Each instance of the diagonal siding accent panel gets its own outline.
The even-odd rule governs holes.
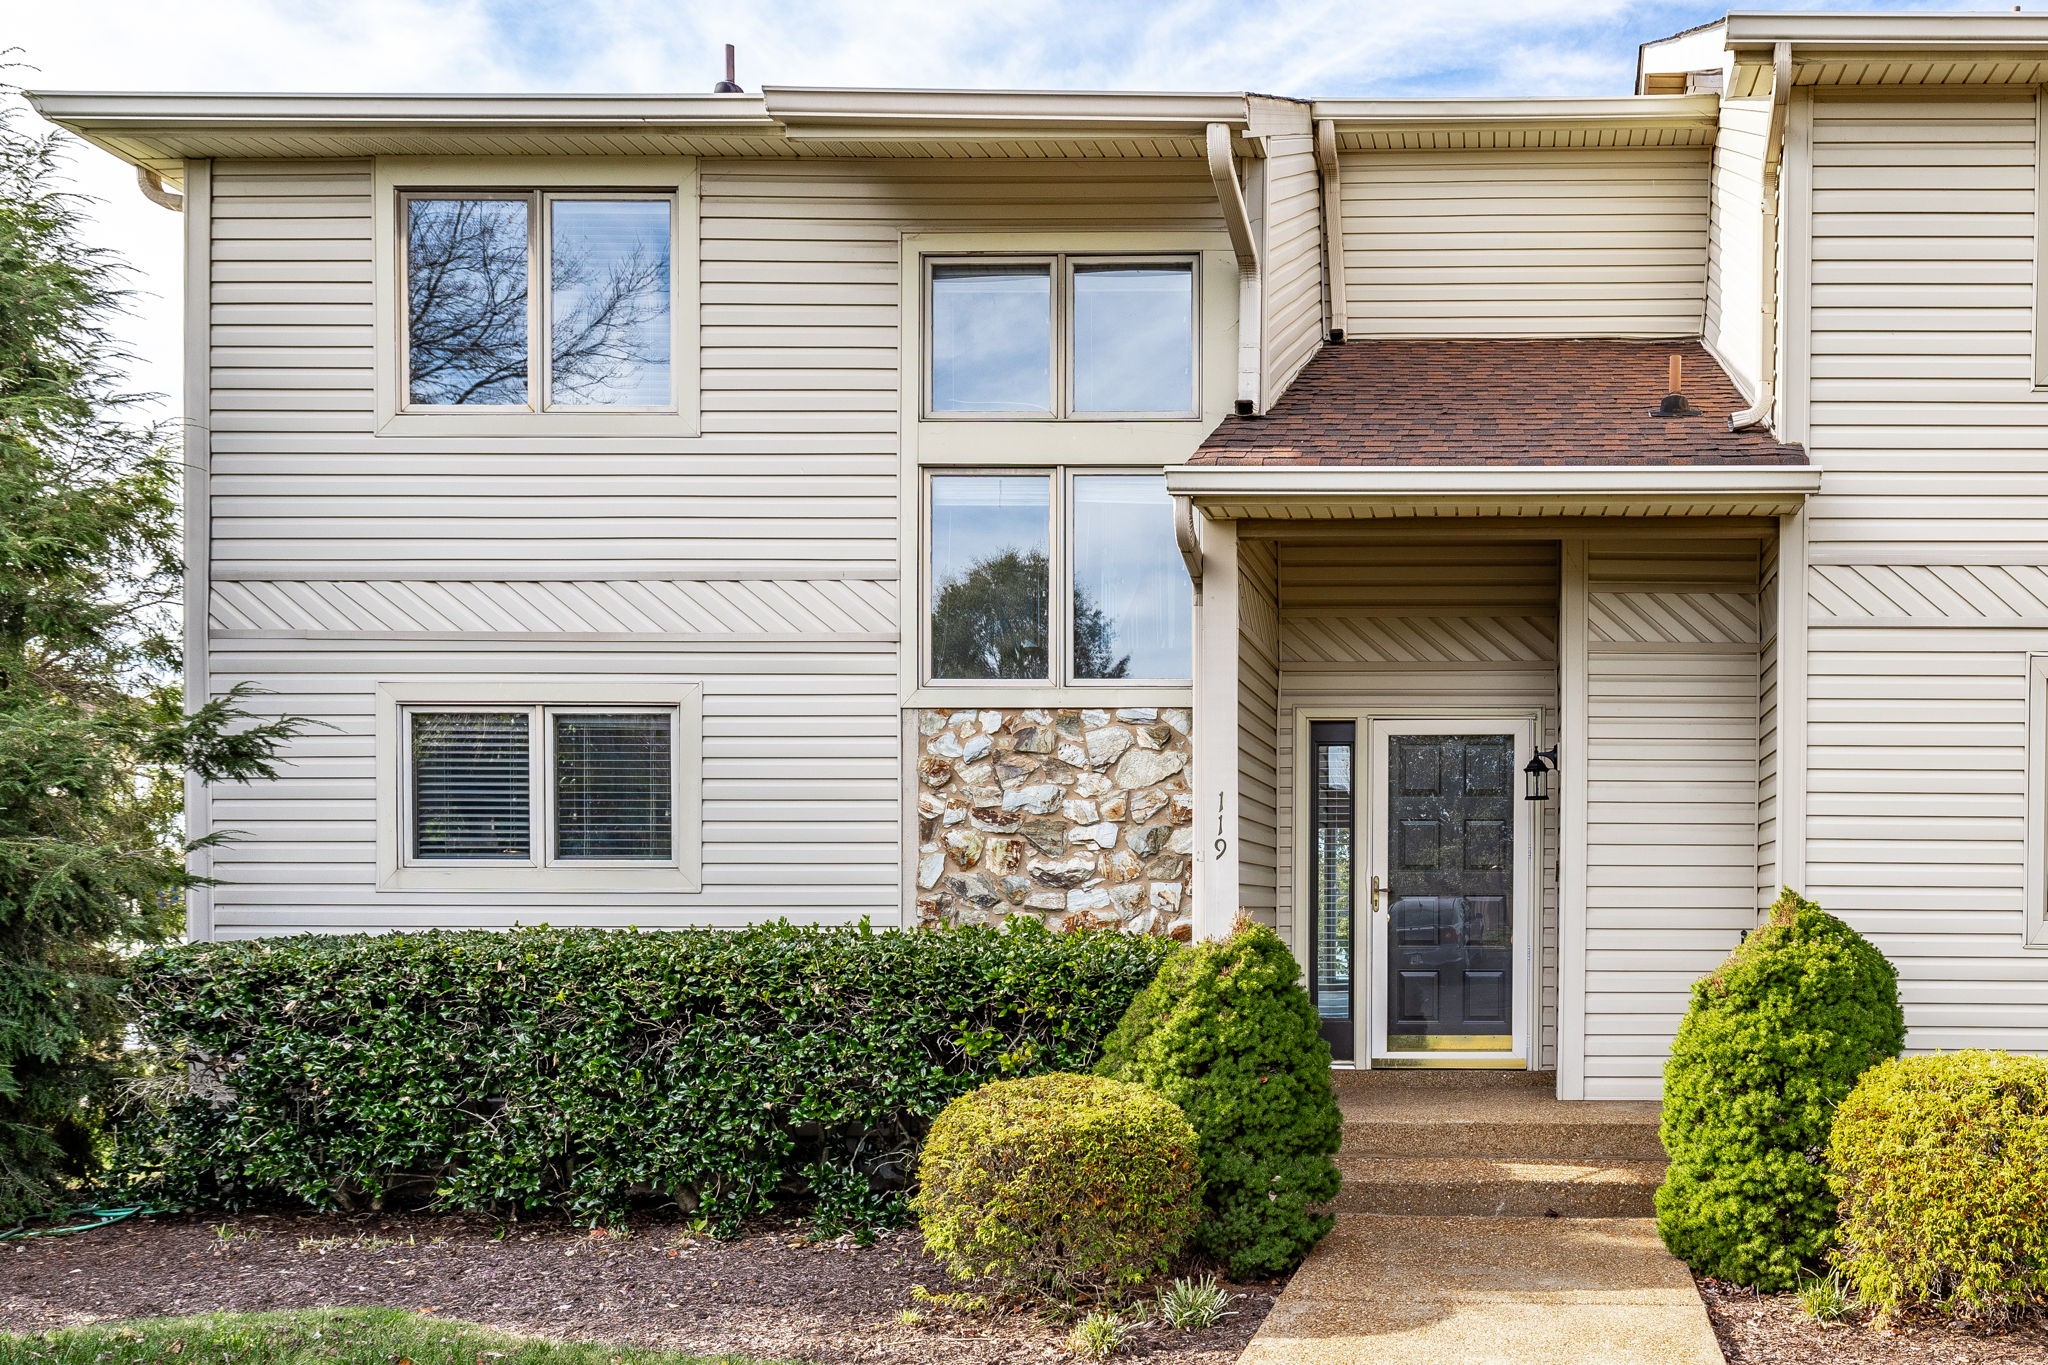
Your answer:
[[[668,580],[616,581],[445,582],[425,581],[326,582],[224,581],[214,583],[209,618],[214,630],[237,632],[432,634],[521,633],[764,636],[857,636],[893,638],[897,629],[894,583],[852,579],[787,581],[762,579],[734,581]]]
[[[1755,592],[1595,592],[1588,597],[1588,628],[1591,641],[1602,643],[1666,643],[1670,644],[1757,643],[1760,638],[1760,614]]]
[[[1493,663],[1549,661],[1557,657],[1554,620],[1539,616],[1475,616],[1441,617],[1385,616],[1288,616],[1284,618],[1281,639],[1281,662],[1303,664],[1360,663]]]
[[[2048,571],[2034,565],[1845,565],[1821,564],[1810,567],[1809,599],[1814,617],[1836,619],[1911,618],[1958,620],[2048,618]]]

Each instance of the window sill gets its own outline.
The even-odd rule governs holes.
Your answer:
[[[695,437],[700,433],[696,417],[673,413],[625,413],[502,411],[469,412],[454,409],[434,412],[402,412],[384,415],[374,434],[389,437]]]
[[[1137,706],[1160,707],[1188,707],[1192,705],[1192,685],[1187,683],[1121,684],[1110,686],[1082,687],[1024,683],[991,683],[983,684],[932,684],[912,690],[903,700],[905,709],[970,710],[985,708],[1108,709]]]
[[[501,866],[497,867],[405,867],[386,874],[379,884],[378,891],[409,891],[529,893],[603,892],[637,890],[681,892],[701,891],[700,881],[677,867],[519,867]]]
[[[989,420],[921,419],[915,424],[918,463],[927,466],[949,464],[1026,466],[1031,467],[1073,464],[1158,467],[1185,462],[1220,421],[1223,413],[1192,418],[1174,419],[1135,419]]]

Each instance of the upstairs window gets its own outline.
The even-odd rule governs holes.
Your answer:
[[[405,314],[402,400],[407,408],[524,411],[675,412],[677,405],[674,365],[676,319],[674,253],[675,195],[583,191],[517,192],[406,192],[400,200]]]
[[[1076,685],[1131,682],[1182,682],[1191,674],[1192,589],[1174,542],[1171,503],[1159,474],[1075,473],[935,473],[929,477],[927,587],[928,679],[933,682],[1010,682]]]
[[[928,258],[925,295],[927,326],[926,411],[939,419],[1187,419],[1197,416],[1195,263],[1192,257],[1105,257],[1052,255],[1039,257]]]

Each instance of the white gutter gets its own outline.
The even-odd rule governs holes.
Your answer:
[[[1404,500],[1431,498],[1575,498],[1627,500],[1648,498],[1799,499],[1818,490],[1822,471],[1809,464],[1760,465],[1341,465],[1182,465],[1165,469],[1167,491],[1178,498]]]
[[[1780,260],[1779,231],[1782,156],[1792,76],[1791,43],[1780,41],[1774,47],[1771,107],[1765,145],[1761,205],[1761,240],[1759,361],[1755,399],[1750,406],[1729,416],[1729,429],[1738,431],[1758,427],[1770,421],[1776,400],[1777,330]]]
[[[1261,316],[1261,278],[1257,246],[1237,172],[1231,127],[1225,123],[1213,122],[1207,125],[1206,144],[1208,166],[1239,268],[1238,351],[1236,412],[1241,416],[1257,415],[1260,404],[1261,369],[1260,346]]]
[[[137,166],[137,182],[142,193],[150,202],[168,210],[183,212],[185,200],[182,195],[166,188],[161,176],[157,171],[145,166]]]
[[[1333,120],[1323,118],[1315,124],[1315,149],[1322,180],[1324,251],[1329,292],[1329,319],[1327,340],[1342,343],[1347,329],[1348,317],[1342,234],[1342,193],[1341,168]]]

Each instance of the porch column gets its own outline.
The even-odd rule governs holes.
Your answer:
[[[1240,689],[1238,668],[1240,583],[1236,524],[1231,520],[1199,520],[1202,575],[1195,606],[1193,748],[1194,843],[1193,926],[1197,939],[1226,937],[1238,914],[1240,877],[1237,841],[1239,810],[1238,734]]]

